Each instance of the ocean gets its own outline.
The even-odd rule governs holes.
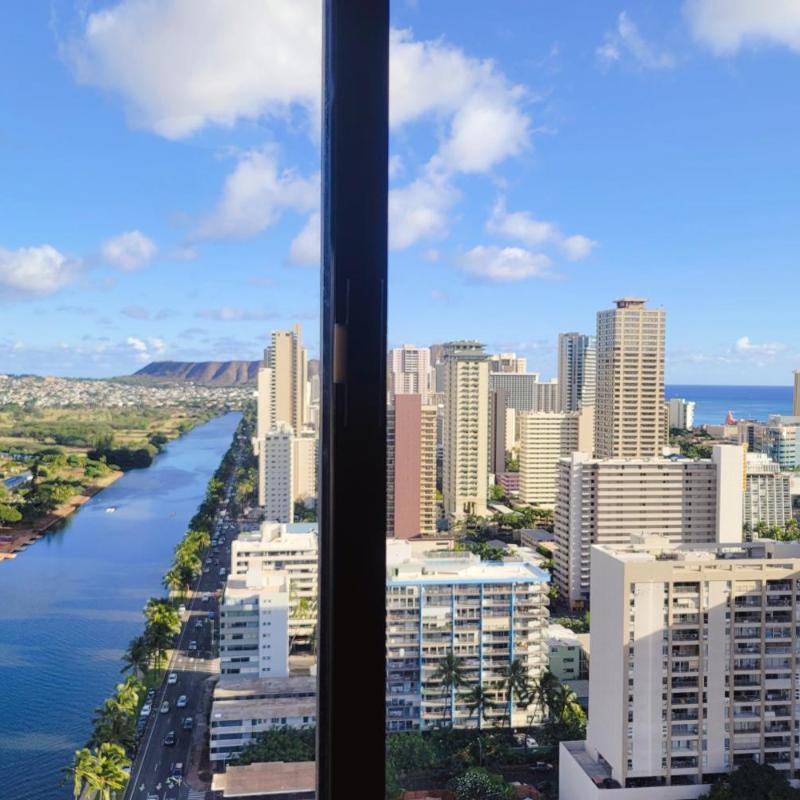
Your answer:
[[[665,399],[682,398],[695,402],[695,426],[706,424],[723,424],[729,410],[736,419],[753,419],[765,421],[770,414],[791,414],[793,390],[791,386],[734,386],[712,385],[676,385],[665,386]]]

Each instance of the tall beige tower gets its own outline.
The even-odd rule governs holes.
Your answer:
[[[450,518],[458,520],[470,515],[484,516],[487,512],[488,470],[488,361],[483,345],[475,341],[456,341],[445,344],[444,365],[443,495],[445,513]]]
[[[305,399],[307,380],[307,354],[302,345],[302,328],[296,323],[291,331],[276,331],[272,333],[271,345],[269,349],[272,386],[271,397],[272,414],[275,422],[284,422],[290,425],[296,433],[302,432],[304,423]]]
[[[595,445],[597,458],[624,457],[634,458],[660,456],[665,442],[664,429],[664,372],[665,310],[645,308],[646,299],[623,298],[616,301],[616,309],[599,312],[597,318],[597,371],[595,413]]]
[[[794,382],[793,405],[793,416],[800,416],[800,370],[794,370]]]

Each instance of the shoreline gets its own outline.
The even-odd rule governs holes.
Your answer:
[[[0,527],[0,564],[5,560],[14,558],[31,544],[43,536],[58,523],[67,519],[101,491],[114,483],[126,473],[120,469],[94,481],[88,485],[78,494],[74,495],[65,502],[43,517],[24,528],[8,528]]]

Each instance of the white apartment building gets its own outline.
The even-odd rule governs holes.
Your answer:
[[[488,476],[488,380],[489,376],[487,358],[483,344],[471,341],[459,341],[445,344],[444,363],[443,482],[444,512],[452,519],[459,520],[471,514],[481,516],[487,514]]]
[[[559,334],[558,344],[558,379],[560,399],[560,411],[577,411],[583,408],[594,406],[596,387],[596,337],[573,332]]]
[[[292,427],[284,422],[280,422],[264,436],[264,462],[265,466],[264,477],[265,518],[273,522],[292,523],[294,518],[293,477],[294,473],[293,460],[293,447],[294,435]]]
[[[554,576],[562,596],[574,607],[585,606],[590,594],[590,547],[594,544],[627,545],[636,534],[658,534],[673,543],[741,542],[743,529],[744,449],[735,445],[716,445],[712,450],[712,459],[696,460],[681,457],[593,459],[580,452],[560,461],[558,492],[554,516],[556,547]]]
[[[429,393],[434,389],[433,369],[432,371],[430,348],[426,347],[418,347],[412,344],[404,344],[389,351],[387,375],[390,405],[395,394],[422,394],[423,404],[427,404]]]
[[[269,366],[271,370],[271,404],[274,423],[287,423],[295,431],[303,430],[305,420],[304,413],[306,406],[307,374],[307,352],[302,345],[302,330],[300,324],[295,324],[291,331],[273,331],[269,351]]]
[[[220,672],[222,676],[233,675],[258,678],[283,677],[289,674],[289,581],[286,572],[264,571],[254,563],[244,576],[229,576],[219,608],[220,622],[219,646]]]
[[[746,460],[747,473],[744,497],[744,523],[751,532],[761,521],[771,527],[784,526],[792,519],[792,510],[791,473],[781,472],[778,464],[762,453],[747,453]]]
[[[561,743],[559,780],[561,800],[685,800],[705,795],[714,779],[750,759],[770,765],[791,779],[800,767],[800,743],[795,732],[800,713],[800,666],[796,662],[800,647],[800,544],[765,540],[735,545],[666,547],[646,538],[622,548],[592,547],[592,661],[587,741]],[[613,780],[618,789],[597,786]]]
[[[387,730],[423,730],[439,726],[446,720],[456,727],[477,727],[477,716],[469,710],[461,695],[478,684],[487,689],[497,704],[487,711],[481,726],[500,724],[506,712],[502,683],[505,672],[516,658],[526,666],[531,681],[539,678],[547,665],[548,573],[523,559],[484,563],[474,554],[452,551],[388,561],[386,605],[387,623]],[[458,692],[444,692],[434,676],[441,659],[451,651],[465,662],[466,685]],[[535,708],[522,709],[512,707],[512,724],[523,725],[536,713]]]
[[[597,316],[597,373],[595,415],[596,434],[595,439],[596,454],[599,458],[622,457],[659,457],[664,443],[664,363],[665,311],[658,309],[646,309],[644,299],[624,298],[615,301],[616,309],[599,312]]]
[[[692,430],[694,425],[695,402],[680,398],[672,398],[667,401],[668,425],[669,429]]]
[[[289,636],[292,649],[309,645],[314,635],[318,586],[318,543],[316,523],[279,524],[272,522],[264,522],[258,531],[241,533],[231,544],[231,576],[244,576],[254,566],[266,572],[286,572],[289,583]]]
[[[554,508],[560,460],[578,451],[591,455],[593,451],[594,423],[593,408],[587,407],[580,412],[523,412],[519,414],[520,424],[519,464],[520,498],[525,502],[539,505],[548,508]]]
[[[213,763],[225,762],[237,754],[246,746],[250,744],[263,732],[274,729],[310,727],[316,725],[316,678],[312,676],[293,675],[281,678],[250,679],[224,678],[215,686],[210,717],[210,758]]]

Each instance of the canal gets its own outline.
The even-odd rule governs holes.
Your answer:
[[[59,529],[34,543],[14,559],[0,563],[0,799],[5,800],[66,800],[72,797],[71,786],[62,785],[64,767],[70,764],[74,750],[86,745],[93,713],[120,680],[121,656],[130,640],[143,629],[142,607],[150,596],[164,594],[160,579],[171,561],[172,551],[202,499],[208,481],[228,447],[241,415],[231,413],[213,420],[169,444],[149,468],[131,471],[92,499]]]

